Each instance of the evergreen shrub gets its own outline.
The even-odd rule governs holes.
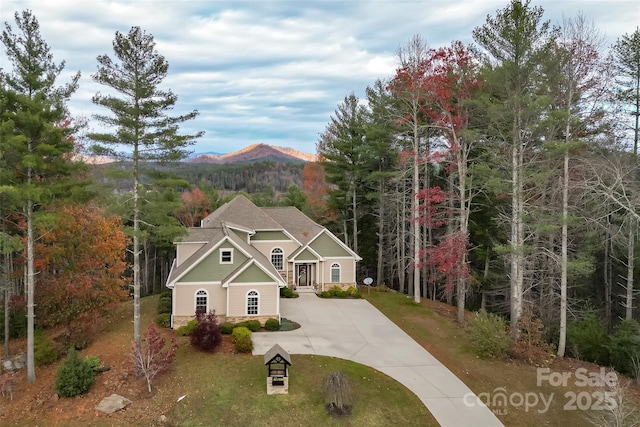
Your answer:
[[[270,318],[272,319],[268,319],[265,323],[265,329],[269,331],[278,331],[280,328],[280,324],[278,320],[274,318]]]
[[[89,390],[95,379],[95,374],[91,367],[84,360],[79,358],[77,352],[74,347],[71,347],[63,364],[57,371],[55,386],[56,391],[60,397],[71,397],[79,395]]]
[[[198,323],[196,319],[191,319],[187,324],[180,327],[176,329],[176,334],[179,336],[190,336],[197,325],[197,323]]]

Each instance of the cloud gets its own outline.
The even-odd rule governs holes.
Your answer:
[[[202,0],[56,1],[2,1],[0,19],[13,24],[13,12],[30,8],[40,22],[42,35],[52,48],[56,62],[65,59],[67,66],[62,81],[78,70],[82,72],[80,88],[70,103],[71,113],[88,117],[101,111],[90,102],[95,92],[108,90],[90,80],[97,67],[96,57],[102,53],[113,57],[112,43],[116,31],[127,33],[132,26],[138,26],[154,36],[158,50],[170,63],[169,74],[162,85],[179,95],[175,113],[180,114],[196,109],[201,112],[197,119],[182,125],[183,132],[207,131],[195,147],[196,151],[227,152],[253,143],[262,142],[313,152],[317,140],[337,106],[352,91],[362,98],[366,87],[393,74],[397,49],[415,34],[421,34],[432,48],[447,45],[455,38],[469,44],[473,28],[483,24],[487,15],[505,7],[507,0],[466,1],[404,0],[295,1],[291,0],[214,2]],[[635,0],[602,1],[533,1],[546,9],[545,17],[555,23],[564,15],[573,16],[580,10],[607,34],[608,45],[625,32],[633,32],[640,21],[640,10]]]

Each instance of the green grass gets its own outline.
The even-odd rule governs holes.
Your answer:
[[[509,393],[534,393],[554,398],[547,412],[539,412],[542,406],[527,410],[523,407],[509,407],[497,416],[507,426],[576,426],[589,424],[585,419],[586,411],[576,410],[565,410],[565,404],[571,403],[565,393],[581,393],[594,391],[588,388],[576,387],[570,381],[568,387],[552,387],[546,382],[538,387],[536,367],[521,361],[509,359],[499,360],[481,360],[472,353],[465,331],[455,321],[455,310],[451,311],[451,307],[423,299],[418,305],[404,295],[382,292],[372,292],[363,296],[420,344],[464,382],[476,394],[485,393],[494,394],[496,389],[503,388]],[[581,365],[579,361],[568,359],[556,359],[549,355],[550,370],[557,372],[571,372]],[[591,371],[597,371],[598,366],[592,365],[587,367]],[[628,399],[637,399],[630,395]]]
[[[174,405],[168,416],[176,426],[209,426],[213,425],[236,426],[324,426],[328,425],[369,426],[409,425],[432,426],[438,425],[424,406],[414,394],[391,378],[366,366],[340,359],[321,356],[301,355],[292,355],[293,365],[290,369],[289,395],[266,395],[266,371],[262,356],[203,355],[183,346],[178,355],[179,364],[174,366],[175,378],[173,382],[176,398],[186,393],[186,398]],[[352,415],[346,419],[335,420],[328,416],[324,407],[322,384],[326,375],[333,371],[342,371],[352,384],[354,398]]]

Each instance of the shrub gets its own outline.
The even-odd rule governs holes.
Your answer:
[[[553,347],[544,340],[546,335],[544,323],[537,317],[529,307],[524,307],[518,323],[519,334],[517,342],[512,346],[512,350],[515,357],[522,359],[533,365],[547,365],[550,359],[550,353]]]
[[[236,326],[236,325],[230,322],[226,322],[221,325],[221,333],[227,335],[231,334]]]
[[[159,327],[166,328],[170,328],[171,324],[171,314],[169,313],[163,313],[156,316],[155,322]]]
[[[325,406],[329,414],[335,416],[343,416],[351,414],[352,404],[352,394],[351,387],[347,378],[340,372],[332,372],[325,378],[323,387]]]
[[[248,337],[243,337],[239,339],[235,342],[235,348],[238,353],[251,353],[253,349],[253,343],[250,336]]]
[[[506,321],[501,317],[492,313],[481,311],[475,315],[468,328],[468,332],[473,351],[475,355],[481,358],[498,358],[504,356],[509,348],[510,344],[510,338],[507,329]]]
[[[362,298],[362,296],[356,287],[352,286],[350,286],[347,290],[348,295],[353,298]]]
[[[618,325],[607,346],[609,353],[610,362],[614,369],[621,373],[633,376],[637,374],[632,362],[640,356],[640,324],[634,320],[624,320]]]
[[[255,332],[259,331],[261,329],[261,325],[259,321],[257,320],[247,320],[249,321],[244,321],[237,324],[236,323],[236,327],[240,326],[241,327],[245,327],[249,329],[250,331]]]
[[[587,361],[605,365],[608,364],[608,355],[607,342],[608,338],[605,326],[597,317],[595,313],[591,312],[579,321],[572,323],[567,326],[567,349],[571,352],[574,357]]]
[[[280,323],[277,319],[273,318],[269,319],[265,322],[265,329],[269,331],[278,331],[280,328]]]
[[[53,363],[57,361],[59,356],[57,351],[52,342],[48,340],[43,330],[34,330],[34,362],[36,366],[48,365]]]
[[[329,291],[323,291],[320,293],[320,297],[325,298],[331,298],[333,296],[331,292]]]
[[[291,289],[287,287],[285,287],[280,289],[280,296],[284,298],[298,298],[299,296],[298,294]]]
[[[58,370],[55,384],[55,388],[59,396],[64,397],[71,397],[79,395],[89,390],[95,379],[95,374],[91,367],[83,360],[79,358],[75,348],[71,347],[63,364]]]
[[[247,337],[250,338],[252,334],[252,333],[248,328],[241,326],[236,326],[233,330],[231,338],[231,341],[235,343],[239,341],[239,340]]]
[[[171,313],[172,309],[172,301],[171,297],[167,298],[163,296],[160,297],[157,308],[157,313],[160,314]]]
[[[97,356],[91,355],[84,357],[84,362],[91,368],[94,373],[98,371],[102,364],[102,360]]]
[[[202,351],[213,351],[222,343],[222,337],[219,326],[216,319],[214,310],[206,314],[203,312],[196,312],[196,318],[197,324],[193,330],[190,338],[191,345]]]
[[[192,333],[197,324],[198,323],[196,319],[191,319],[187,324],[180,327],[176,329],[176,334],[179,336],[190,336]]]

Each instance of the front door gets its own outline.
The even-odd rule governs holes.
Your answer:
[[[297,264],[296,267],[297,272],[296,273],[296,285],[299,287],[304,287],[311,286],[311,264]]]

